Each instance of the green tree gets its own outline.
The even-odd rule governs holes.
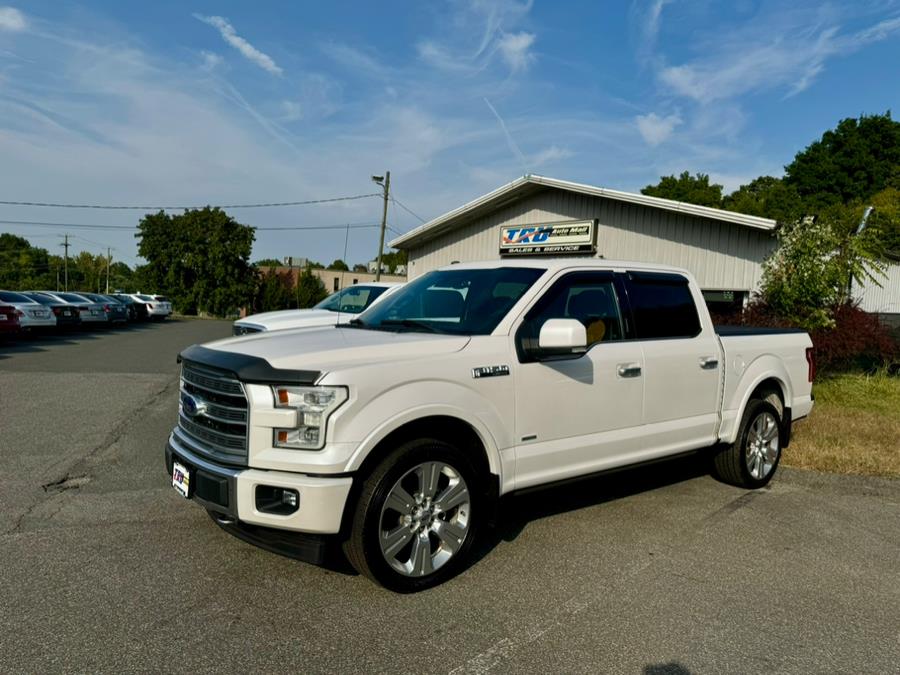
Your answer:
[[[0,237],[0,288],[11,290],[22,290],[55,288],[55,270],[52,263],[51,257],[46,249],[32,246],[28,240],[18,235],[3,233]]]
[[[711,183],[707,174],[698,173],[692,177],[688,171],[684,171],[677,177],[673,175],[661,177],[660,181],[655,185],[648,185],[641,190],[641,194],[699,205],[720,208],[722,203],[722,185]]]
[[[826,131],[822,137],[797,154],[792,162],[785,167],[785,183],[795,188],[812,212],[823,206],[849,203],[855,200],[864,200],[885,188],[900,176],[900,122],[893,121],[889,111],[882,115],[867,115],[841,120],[835,129]]]
[[[779,231],[779,248],[764,262],[761,294],[767,305],[776,315],[808,330],[833,327],[835,308],[847,302],[851,283],[879,282],[884,268],[879,238],[867,229],[856,236],[848,225],[851,218],[849,209],[842,212],[833,211],[828,217],[820,217],[811,222],[798,222],[785,225]]]
[[[774,219],[783,225],[795,222],[803,216],[803,206],[799,195],[794,187],[785,183],[782,179],[769,176],[761,176],[724,197],[722,204],[724,209],[750,215]]]
[[[894,260],[900,261],[900,190],[895,187],[888,187],[872,197],[867,203],[873,207],[867,222],[867,228],[875,232],[880,239],[884,248],[886,256]]]
[[[262,312],[286,309],[296,305],[295,295],[293,289],[292,277],[288,272],[282,273],[269,269],[261,278],[254,305],[256,311]]]
[[[408,252],[405,250],[400,250],[398,251],[394,251],[383,253],[382,258],[383,264],[387,265],[389,273],[395,273],[398,265],[404,265],[408,264]]]
[[[342,259],[337,259],[331,263],[328,267],[328,269],[343,271],[349,271],[349,267]]]
[[[140,277],[149,286],[145,292],[161,292],[171,297],[176,308],[187,315],[202,312],[221,316],[228,315],[252,301],[257,282],[256,274],[249,262],[254,236],[253,228],[239,223],[218,207],[186,211],[182,214],[169,215],[162,211],[146,215],[139,223],[139,254],[149,262]]]
[[[282,262],[276,259],[272,258],[265,258],[256,261],[252,264],[257,268],[266,267],[279,267],[284,266]]]
[[[311,307],[327,297],[327,292],[323,283],[320,278],[311,272],[312,267],[306,267],[300,274],[298,279],[296,292],[297,302],[297,306],[301,308],[307,308]]]

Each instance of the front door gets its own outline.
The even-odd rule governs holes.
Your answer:
[[[610,272],[569,272],[557,280],[526,315],[514,335],[518,357],[516,368],[516,487],[520,488],[589,473],[628,462],[628,458],[641,450],[639,427],[641,423],[644,390],[642,348],[637,342],[625,340],[630,329],[620,308],[621,282]],[[579,357],[560,360],[539,360],[535,353],[540,328],[545,321],[556,318],[576,319],[585,325],[588,341],[587,352]]]

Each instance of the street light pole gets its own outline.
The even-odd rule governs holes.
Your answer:
[[[377,256],[376,281],[380,281],[385,233],[388,208],[390,185],[390,171],[386,171],[385,176],[372,176],[373,181],[383,186],[384,195],[383,200],[383,214],[380,231],[379,247]]]

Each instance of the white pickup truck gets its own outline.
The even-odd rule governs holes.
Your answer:
[[[217,523],[236,536],[276,552],[320,563],[329,540],[341,541],[348,559],[358,571],[390,589],[408,593],[438,584],[463,568],[479,530],[491,521],[499,497],[516,491],[698,450],[711,454],[714,474],[742,488],[760,488],[772,478],[794,422],[811,412],[814,363],[810,337],[801,331],[740,329],[716,332],[694,279],[686,271],[647,264],[591,260],[514,260],[449,266],[419,277],[347,325],[231,338],[183,351],[179,419],[166,445],[166,466],[177,491],[206,508]]]

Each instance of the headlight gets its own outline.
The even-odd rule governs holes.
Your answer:
[[[297,410],[297,426],[293,428],[275,428],[273,434],[273,446],[278,447],[296,449],[319,449],[323,447],[325,439],[325,429],[329,417],[348,397],[347,389],[340,387],[310,387],[276,386],[273,390],[276,407],[283,408],[291,408]]]

